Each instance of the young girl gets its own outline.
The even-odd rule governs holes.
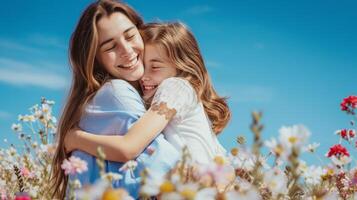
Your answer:
[[[219,143],[216,137],[228,123],[231,114],[226,103],[224,98],[219,97],[212,86],[196,41],[193,35],[182,23],[155,24],[157,23],[149,24],[143,29],[142,34],[145,44],[145,54],[144,58],[145,72],[143,77],[140,82],[144,99],[149,102],[150,107],[148,111],[135,123],[136,131],[128,130],[137,135],[137,139],[123,141],[117,136],[102,136],[91,134],[81,130],[76,130],[67,136],[66,143],[67,150],[79,149],[95,155],[92,150],[101,145],[107,152],[111,159],[117,160],[118,154],[123,154],[123,150],[130,151],[129,149],[140,149],[145,146],[155,137],[158,132],[163,131],[167,140],[179,150],[187,146],[194,161],[205,164],[210,162],[218,154],[224,154],[225,150]],[[145,138],[139,141],[138,138]],[[121,147],[123,144],[126,148]]]

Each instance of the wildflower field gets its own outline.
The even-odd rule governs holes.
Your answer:
[[[199,165],[191,160],[189,152],[184,147],[181,161],[163,178],[154,180],[150,178],[150,172],[145,170],[142,173],[142,185],[140,191],[141,199],[149,199],[153,197],[164,200],[194,199],[201,200],[217,199],[222,200],[251,199],[306,199],[310,200],[327,199],[357,199],[357,170],[356,161],[352,156],[356,151],[357,146],[355,122],[356,118],[357,96],[349,96],[341,101],[341,114],[348,114],[351,118],[349,124],[350,128],[335,131],[336,144],[325,150],[326,154],[315,156],[329,158],[330,162],[324,166],[310,165],[301,159],[301,154],[308,153],[314,154],[319,145],[318,143],[309,143],[310,132],[304,125],[282,126],[277,137],[266,141],[262,140],[263,125],[261,123],[262,113],[252,112],[252,118],[251,131],[254,137],[252,146],[247,148],[245,138],[241,136],[236,136],[237,146],[231,150],[226,156],[218,156],[208,165]],[[13,132],[17,135],[22,144],[17,146],[10,143],[6,149],[0,149],[0,199],[51,199],[49,192],[49,182],[52,158],[55,150],[54,138],[56,130],[56,118],[52,116],[53,101],[42,99],[40,104],[30,108],[30,113],[25,115],[19,115],[18,122],[12,125]],[[99,148],[97,162],[101,168],[101,179],[92,185],[82,186],[78,180],[71,181],[68,195],[68,199],[102,199],[107,200],[118,199],[133,200],[123,188],[111,188],[111,180],[123,178],[115,172],[105,173],[104,166],[105,155]],[[78,158],[73,156],[63,161],[62,168],[66,174],[77,174],[87,170],[86,163]],[[133,170],[136,166],[135,160],[126,163],[121,170]],[[262,154],[262,147],[270,149],[268,154]]]

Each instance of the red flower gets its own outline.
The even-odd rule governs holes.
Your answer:
[[[31,200],[31,198],[28,194],[23,192],[20,192],[15,194],[16,195],[14,200]]]
[[[327,154],[327,157],[335,156],[339,157],[340,156],[347,156],[349,157],[350,155],[346,148],[341,145],[342,144],[338,144],[333,146],[332,146]]]
[[[356,135],[355,130],[351,129],[350,130],[344,129],[337,131],[336,133],[342,137],[343,139],[348,140],[353,139]]]
[[[354,109],[357,108],[357,96],[350,96],[348,97],[343,99],[343,101],[341,103],[341,109],[342,111],[346,111],[349,114],[354,114]]]

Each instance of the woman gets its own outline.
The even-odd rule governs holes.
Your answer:
[[[58,146],[54,157],[52,169],[53,193],[54,197],[63,199],[65,195],[68,179],[61,168],[62,161],[68,156],[65,151],[64,140],[68,132],[77,126],[86,131],[102,134],[125,134],[129,128],[139,128],[132,124],[146,111],[144,105],[137,90],[139,86],[137,81],[143,76],[143,55],[144,45],[139,30],[142,26],[143,22],[139,15],[127,5],[113,0],[103,0],[89,5],[83,13],[71,38],[69,54],[73,75],[73,80],[70,93],[59,122],[57,138]],[[123,187],[128,190],[131,196],[137,198],[140,181],[139,174],[144,165],[161,175],[170,169],[178,159],[178,153],[160,134],[152,143],[150,148],[139,155],[138,160],[138,168],[133,172],[122,172],[123,179],[113,183],[113,187]],[[91,183],[99,177],[98,167],[95,163],[95,157],[80,151],[76,151],[72,153],[88,162],[88,172],[78,177],[83,184]],[[124,163],[106,161],[107,166],[106,171],[117,172]],[[118,160],[125,161],[138,156],[128,151],[126,154],[121,154]],[[139,140],[149,140],[128,133],[123,139],[130,139],[134,137]],[[146,129],[157,129],[157,127],[146,127]],[[154,154],[151,149],[155,149]]]

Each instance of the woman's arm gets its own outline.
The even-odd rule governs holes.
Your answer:
[[[165,103],[161,103],[160,105],[154,105],[131,127],[128,131],[128,133],[122,136],[114,135],[99,135],[91,134],[81,130],[76,130],[68,133],[65,139],[66,150],[70,152],[77,149],[84,151],[94,156],[97,156],[97,148],[100,146],[104,151],[107,160],[123,162],[133,159],[138,156],[151,141],[163,130],[170,120],[176,113],[175,109],[168,109]]]

